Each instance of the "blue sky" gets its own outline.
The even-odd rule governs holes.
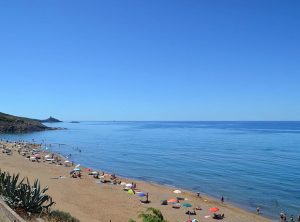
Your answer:
[[[74,0],[24,1],[0,1],[0,57],[1,95],[0,111],[17,115],[39,118],[45,118],[51,115],[64,120],[300,120],[300,0],[285,1],[279,0],[215,0],[163,1],[159,0],[143,1],[139,0],[105,1],[78,1]]]

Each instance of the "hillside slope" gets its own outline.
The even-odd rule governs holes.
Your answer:
[[[11,115],[0,112],[0,133],[22,133],[46,130],[57,129],[55,128],[48,127],[42,124],[39,120],[21,117]]]

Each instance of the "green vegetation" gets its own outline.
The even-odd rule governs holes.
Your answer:
[[[140,213],[138,217],[142,219],[143,222],[167,222],[164,218],[160,210],[158,209],[156,209],[151,207],[147,209],[146,212],[144,212]],[[130,219],[129,222],[135,222],[134,220]]]
[[[19,174],[15,175],[14,173],[12,176],[7,172],[2,172],[0,169],[0,195],[3,196],[5,201],[11,208],[20,213],[37,214],[44,212],[49,212],[49,208],[54,204],[51,197],[45,193],[48,189],[48,187],[41,189],[39,180],[35,180],[34,184],[32,186],[28,180],[23,179],[19,181]]]
[[[0,112],[0,133],[20,133],[38,131],[47,130],[52,128],[46,126],[41,123],[40,120],[33,119],[15,116],[3,113]]]
[[[48,220],[52,222],[78,222],[80,221],[69,214],[69,213],[57,210],[55,210],[51,212],[48,217]]]

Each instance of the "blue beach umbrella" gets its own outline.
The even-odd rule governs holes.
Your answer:
[[[139,193],[138,196],[141,197],[143,197],[147,195],[144,193]]]
[[[183,203],[182,206],[187,207],[191,207],[193,206],[189,203]]]

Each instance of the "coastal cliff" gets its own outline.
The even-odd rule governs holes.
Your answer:
[[[42,124],[40,120],[21,117],[11,115],[0,112],[0,133],[24,133],[38,131],[50,130],[59,129],[57,128],[48,127]]]

